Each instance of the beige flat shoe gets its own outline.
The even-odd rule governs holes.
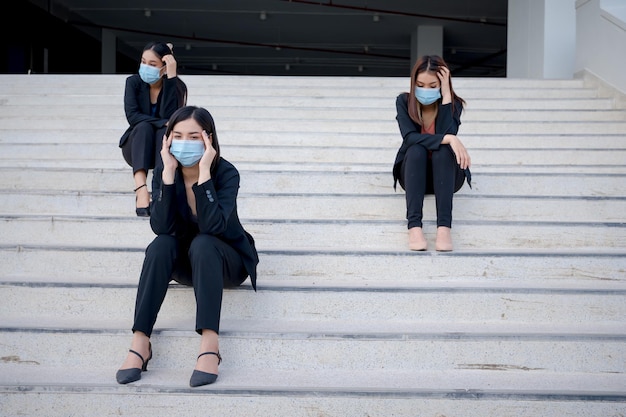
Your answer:
[[[451,229],[447,227],[438,227],[437,230],[436,240],[435,247],[436,251],[444,252],[448,252],[453,250],[452,240],[451,235]]]
[[[427,250],[427,241],[423,234],[422,228],[418,227],[414,227],[409,229],[409,249],[413,251],[423,251]]]

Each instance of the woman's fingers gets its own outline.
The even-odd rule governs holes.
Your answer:
[[[207,133],[206,130],[203,130],[202,133],[203,140],[205,145],[205,149],[207,149],[212,146],[211,145],[212,137],[212,133],[210,134]]]
[[[164,133],[163,137],[162,148],[164,151],[166,148],[168,151],[171,143],[171,138],[168,138]]]

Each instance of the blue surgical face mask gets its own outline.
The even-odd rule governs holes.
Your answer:
[[[189,167],[198,163],[202,157],[205,151],[204,141],[200,140],[185,140],[173,139],[170,148],[171,154],[177,159],[182,166]]]
[[[160,68],[154,67],[146,64],[140,63],[139,74],[142,80],[148,84],[152,84],[158,81],[161,77]]]
[[[415,93],[416,99],[423,105],[429,105],[441,98],[440,89],[438,88],[429,88],[415,87]]]

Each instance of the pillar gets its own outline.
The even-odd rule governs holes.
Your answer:
[[[415,32],[413,32],[411,39],[411,58],[410,69],[421,55],[438,55],[443,57],[443,26],[419,26]]]
[[[573,79],[576,53],[576,17],[575,0],[508,0],[507,45],[507,78],[568,79]]]
[[[116,37],[114,32],[108,29],[102,29],[101,56],[101,74],[116,74]]]

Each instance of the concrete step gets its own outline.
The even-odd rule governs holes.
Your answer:
[[[409,80],[398,78],[359,77],[293,77],[215,76],[203,76],[181,75],[181,79],[188,85],[190,101],[196,96],[234,96],[238,91],[243,96],[305,96],[311,99],[328,96],[371,97],[386,95],[391,91],[395,93],[409,89]],[[600,94],[596,89],[587,87],[582,79],[568,80],[528,80],[457,78],[455,82],[455,90],[464,98],[476,96],[484,98],[508,98],[512,92],[517,100],[532,96],[542,96],[546,98],[563,97],[595,97]],[[36,89],[44,95],[57,93],[61,88],[65,95],[108,95],[122,97],[127,74],[100,78],[95,82],[96,76],[79,79],[73,76],[55,75],[54,86],[46,81],[46,76],[37,78],[37,76],[24,77],[5,75],[0,79],[3,94],[24,94],[25,86]],[[245,94],[241,93],[245,85]]]
[[[328,86],[344,88],[367,85],[383,88],[398,88],[408,84],[408,80],[404,78],[392,77],[349,77],[281,76],[209,75],[193,75],[183,74],[184,80],[189,89],[194,89],[218,86],[228,86],[233,87],[250,84],[259,86],[285,87],[290,86],[311,87]],[[111,88],[117,87],[123,89],[125,80],[130,74],[31,74],[27,76],[20,74],[3,74],[0,78],[0,85],[8,89],[20,86],[32,86],[37,88],[49,86],[52,79],[65,91],[71,92],[78,91],[85,93],[85,87],[89,85],[91,94],[103,95],[109,93]],[[485,78],[472,78],[462,77],[455,79],[455,89],[464,86],[470,86],[476,88],[526,88],[530,87],[537,88],[562,89],[585,88],[586,82],[582,78],[568,79]],[[20,90],[15,89],[18,93],[31,92],[27,89]],[[280,94],[280,89],[277,89],[274,94]]]
[[[244,106],[251,111],[278,108],[300,111],[301,107],[305,110],[334,109],[345,111],[358,112],[372,109],[387,112],[395,110],[395,99],[398,94],[409,88],[403,86],[383,97],[371,97],[357,101],[349,97],[339,97],[331,96],[310,98],[310,97],[280,95],[260,96],[237,95],[217,96],[210,93],[203,95],[195,95],[189,100],[189,104],[205,106],[213,113],[219,109],[240,109]],[[108,116],[116,115],[125,119],[120,99],[124,94],[95,95],[81,91],[66,95],[40,95],[8,94],[0,89],[0,104],[7,113],[22,117],[26,114],[18,112],[26,108],[30,112],[34,111],[38,114],[49,114],[49,112],[80,115],[93,115],[99,111]],[[601,96],[582,98],[574,98],[546,97],[542,94],[534,98],[506,100],[495,98],[485,98],[479,95],[469,98],[465,111],[484,110],[527,110],[536,111],[547,110],[554,111],[556,116],[564,116],[563,112],[571,111],[575,113],[585,110],[590,113],[606,111],[613,114],[616,110],[615,99]],[[283,111],[284,117],[291,118],[290,111]]]
[[[502,194],[489,196],[472,193],[469,189],[455,196],[455,222],[529,222],[581,223],[598,222],[618,223],[626,222],[626,197],[606,197],[572,196],[556,197],[548,195],[521,195],[507,196]],[[254,193],[240,193],[238,201],[239,216],[244,219],[273,220],[284,207],[290,207],[289,211],[281,216],[281,220],[339,221],[364,220],[401,221],[406,210],[404,193],[368,194],[358,189],[353,189],[349,192],[337,193],[332,195],[314,192],[286,194],[260,190]],[[26,193],[22,189],[0,191],[0,214],[18,216],[23,214],[34,215],[85,216],[134,216],[134,193],[92,192],[56,190],[43,190]],[[424,219],[436,219],[435,198],[430,196],[425,199]],[[575,206],[577,210],[563,211],[565,205]]]
[[[551,172],[553,173],[513,172],[506,173],[478,171],[473,170],[471,190],[466,184],[455,194],[474,198],[497,197],[549,198],[568,197],[619,199],[626,196],[626,174]],[[391,172],[281,171],[277,169],[270,171],[257,171],[239,170],[242,178],[239,194],[304,196],[313,195],[351,195],[405,196],[400,186],[394,192]],[[56,197],[74,194],[84,196],[108,195],[115,198],[118,193],[125,194],[125,201],[134,186],[129,168],[115,169],[76,168],[68,167],[55,169],[30,167],[27,173],[20,167],[0,167],[0,174],[4,179],[4,189],[0,191],[7,194],[6,206],[0,201],[0,212],[4,212],[3,207],[8,207],[9,194],[35,195],[57,191]]]
[[[242,161],[231,159],[230,162],[235,162],[239,171],[259,172],[258,171],[280,173],[288,175],[296,171],[308,173],[323,172],[381,173],[391,176],[390,162],[345,163],[339,162],[302,162],[280,161],[276,162],[268,161]],[[514,174],[540,174],[555,175],[555,170],[562,174],[619,176],[626,173],[626,165],[620,165],[602,164],[599,160],[597,164],[587,164],[573,165],[565,163],[561,164],[538,164],[514,165],[494,163],[490,164],[472,163],[472,179],[482,172],[507,175]],[[53,171],[67,169],[69,165],[73,169],[91,169],[95,172],[107,172],[113,170],[126,170],[130,173],[130,167],[120,158],[114,160],[81,160],[63,161],[48,159],[0,159],[0,170],[7,168],[49,169]],[[96,163],[98,168],[93,168]]]
[[[505,284],[495,285],[452,286],[440,284],[389,289],[364,288],[347,282],[345,287],[320,285],[312,286],[298,286],[260,285],[256,293],[247,287],[225,290],[222,308],[223,330],[231,332],[245,328],[258,331],[264,325],[268,332],[300,332],[306,328],[320,332],[378,334],[409,332],[432,333],[468,333],[506,335],[514,333],[519,335],[578,334],[598,335],[607,334],[624,335],[626,331],[626,306],[623,302],[626,289],[596,289],[579,287],[543,288],[514,288]],[[122,286],[104,283],[53,285],[40,283],[2,282],[0,313],[5,327],[54,327],[79,328],[86,323],[98,328],[126,327],[133,316],[137,284]],[[160,313],[158,324],[159,329],[182,328],[193,329],[195,309],[193,288],[172,284]],[[106,317],[102,316],[102,305],[108,306]]]
[[[270,219],[262,220],[241,218],[245,228],[255,237],[257,248],[263,250],[321,250],[339,251],[354,250],[394,251],[406,250],[407,240],[406,221],[399,217],[398,220],[352,220]],[[626,223],[608,223],[601,220],[596,221],[572,222],[509,221],[491,222],[484,220],[455,222],[453,236],[455,244],[455,251],[488,250],[497,248],[502,250],[534,248],[538,250],[554,250],[594,248],[606,248],[621,249],[626,247]],[[0,233],[4,244],[19,245],[49,245],[120,247],[146,247],[154,237],[145,218],[80,216],[18,215],[1,215],[0,220]],[[436,225],[427,219],[424,223],[424,233],[433,248]]]
[[[400,133],[392,132],[382,134],[364,133],[335,133],[328,135],[320,135],[314,132],[301,132],[296,136],[290,132],[265,132],[261,137],[256,132],[236,130],[220,130],[220,144],[233,146],[256,145],[262,144],[274,147],[294,147],[298,146],[337,147],[339,142],[344,147],[366,147],[396,151],[401,142]],[[529,149],[564,149],[575,150],[598,149],[626,149],[626,141],[623,134],[609,134],[598,132],[592,135],[587,134],[583,135],[514,135],[509,133],[505,135],[471,134],[463,133],[462,138],[471,153],[476,149],[524,150]],[[90,145],[100,145],[117,146],[121,132],[117,129],[95,129],[91,128],[77,131],[63,130],[44,132],[25,128],[4,130],[0,126],[0,144],[31,145],[41,144]]]
[[[283,84],[279,89],[271,85],[250,84],[230,85],[212,85],[192,86],[187,83],[187,78],[180,78],[188,84],[188,104],[196,105],[211,106],[210,97],[239,97],[244,104],[249,97],[290,97],[295,99],[300,98],[299,103],[305,105],[309,102],[331,98],[351,98],[362,100],[385,98],[389,100],[392,106],[395,105],[395,99],[399,93],[406,92],[410,87],[407,82],[393,87],[385,86],[376,87],[365,78],[360,80],[357,88],[352,85],[337,86],[333,85],[325,85],[309,86]],[[523,100],[533,100],[538,99],[547,100],[609,98],[595,89],[578,85],[562,88],[554,88],[548,85],[544,86],[529,86],[494,88],[486,89],[480,86],[461,85],[455,82],[455,93],[470,103],[474,98],[483,100],[492,99],[504,100],[508,99]],[[104,92],[78,85],[74,85],[64,90],[64,97],[76,95],[80,97],[105,95],[109,97],[108,103],[113,103],[116,97],[121,106],[124,92],[124,78],[116,82],[104,87],[108,89]],[[38,86],[39,97],[53,95],[64,87],[62,82],[53,86],[43,85]],[[19,95],[23,85],[9,86],[0,84],[0,94],[6,96]],[[31,83],[27,88],[36,88]]]
[[[604,121],[626,121],[626,113],[618,109],[578,109],[567,100],[562,100],[562,108],[546,112],[545,104],[538,109],[534,104],[532,108],[524,107],[505,109],[494,109],[477,107],[482,103],[475,104],[470,108],[465,108],[463,123],[503,121],[526,122],[585,121],[593,122]],[[395,120],[396,114],[395,106],[386,101],[380,103],[381,107],[359,108],[338,106],[331,108],[330,103],[337,105],[334,100],[325,105],[318,103],[314,106],[303,106],[293,109],[289,109],[289,104],[275,98],[276,104],[264,102],[255,106],[248,104],[245,112],[248,118],[257,119],[301,120],[305,119],[328,120],[353,120],[358,122],[364,120]],[[104,112],[107,116],[98,120],[117,121],[126,120],[123,110],[118,103],[97,106],[87,105],[78,107],[73,103],[63,104],[55,103],[54,106],[41,104],[34,108],[28,105],[11,105],[0,115],[0,120],[21,119],[29,119],[34,112],[38,118],[46,119],[72,113],[74,117],[93,117],[95,112]],[[210,111],[215,120],[237,119],[243,110],[241,104],[226,105],[211,99]],[[205,100],[198,100],[199,104]]]
[[[341,147],[307,146],[277,147],[260,144],[241,146],[220,143],[221,155],[233,163],[241,161],[254,162],[269,162],[278,163],[285,162],[366,164],[381,161],[388,161],[387,166],[391,169],[397,150],[389,148],[381,149],[366,147]],[[471,155],[472,160],[485,164],[500,164],[511,165],[564,164],[587,165],[591,164],[622,165],[626,158],[626,149],[588,149],[584,152],[574,149],[525,149],[521,150],[499,149],[473,149]],[[118,146],[111,144],[100,144],[69,147],[57,144],[0,144],[0,159],[47,160],[71,160],[92,161],[92,166],[101,167],[110,161],[118,161],[125,164]]]
[[[472,369],[449,371],[375,371],[308,370],[305,374],[299,370],[253,372],[235,369],[220,373],[219,384],[193,389],[187,386],[193,364],[188,363],[186,368],[174,370],[150,370],[134,385],[120,388],[113,380],[111,368],[77,369],[69,375],[47,367],[9,366],[21,372],[19,389],[12,379],[0,385],[3,390],[3,408],[11,415],[26,415],[66,416],[70,413],[89,415],[95,408],[104,413],[152,417],[157,409],[164,415],[205,416],[208,405],[215,415],[230,417],[245,415],[307,415],[313,410],[318,415],[392,415],[402,417],[415,416],[417,408],[422,415],[462,415],[468,417],[507,415],[530,417],[541,415],[565,415],[605,416],[623,412],[625,397],[619,386],[625,384],[622,375],[588,374],[584,377],[574,374],[508,369],[504,372]],[[119,361],[110,366],[119,366]]]
[[[401,332],[389,331],[373,322],[370,331],[335,332],[316,323],[311,330],[306,322],[294,322],[289,329],[277,328],[270,322],[269,329],[260,322],[248,321],[248,326],[234,323],[234,329],[220,329],[220,350],[224,352],[224,360],[220,367],[220,373],[228,374],[229,369],[245,369],[252,373],[297,370],[304,374],[311,370],[322,371],[401,371],[409,369],[416,371],[449,371],[468,369],[504,370],[509,369],[543,373],[555,373],[590,374],[605,373],[623,374],[625,370],[624,335],[583,334],[543,334],[517,332],[514,325],[506,333],[495,333],[472,331],[470,326],[463,332],[446,333],[445,329],[420,331],[418,325],[409,325]],[[99,328],[96,333],[91,326],[69,327],[75,333],[71,339],[66,336],[66,330],[57,324],[53,327],[35,326],[0,333],[0,353],[2,357],[17,358],[21,361],[59,369],[85,369],[107,367],[111,370],[110,379],[126,356],[132,323],[127,320],[114,328]],[[153,351],[152,368],[156,377],[161,368],[192,370],[196,359],[199,342],[192,319],[175,328],[163,328],[157,323],[152,341]],[[258,360],[259,355],[278,358],[269,370],[266,362]],[[35,333],[45,349],[28,343]],[[373,386],[381,387],[379,381],[372,381]],[[481,389],[475,383],[467,388]],[[303,377],[301,386],[308,385]]]
[[[382,291],[393,291],[399,288],[449,288],[507,288],[532,291],[551,290],[623,290],[626,286],[623,261],[626,254],[625,249],[603,247],[571,249],[554,249],[530,248],[511,250],[481,248],[473,251],[456,251],[448,253],[428,252],[410,252],[403,247],[395,251],[310,249],[260,249],[259,288],[274,286],[290,288],[328,287],[347,288],[346,299],[353,293],[370,288]],[[0,245],[0,271],[10,285],[24,284],[95,286],[117,285],[132,286],[137,284],[145,247],[129,246],[106,247],[102,246],[68,246],[54,242],[38,245],[7,243]]]
[[[305,120],[297,119],[269,119],[265,117],[241,119],[237,117],[216,119],[218,135],[222,130],[247,130],[261,134],[278,130],[285,132],[315,132],[319,134],[352,133],[364,131],[372,133],[397,133],[399,128],[394,118],[353,120],[309,118]],[[539,123],[529,123],[525,121],[503,121],[495,121],[472,124],[463,124],[459,134],[465,134],[469,133],[498,134],[506,135],[512,131],[522,134],[589,134],[594,135],[600,131],[606,134],[623,134],[626,130],[626,121],[559,121]],[[93,116],[72,116],[72,125],[68,126],[67,121],[58,117],[36,117],[36,128],[41,130],[76,129],[84,129],[93,128]],[[108,129],[117,129],[122,132],[128,127],[127,122],[119,117],[105,118],[98,117],[98,127]],[[1,122],[6,129],[18,129],[25,123],[23,119],[9,118]],[[115,136],[120,137],[121,133]]]

